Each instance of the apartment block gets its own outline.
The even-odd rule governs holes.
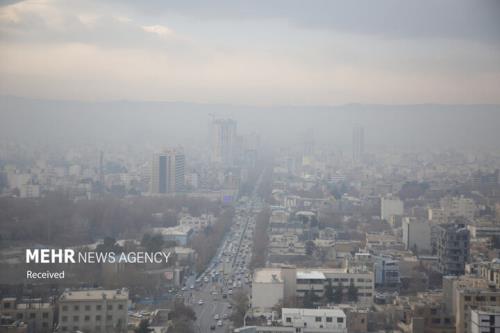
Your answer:
[[[116,290],[96,290],[66,291],[59,297],[59,328],[60,332],[66,332],[81,331],[86,333],[127,332],[128,298],[128,290],[124,289]]]

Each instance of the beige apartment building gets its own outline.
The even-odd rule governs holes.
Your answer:
[[[59,332],[72,332],[78,330],[87,333],[118,333],[127,332],[128,296],[128,290],[124,289],[116,290],[96,290],[66,291],[59,297]]]

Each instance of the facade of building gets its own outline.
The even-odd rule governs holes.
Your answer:
[[[436,241],[438,261],[438,268],[441,274],[446,275],[462,275],[465,271],[465,265],[468,259],[470,244],[469,245],[470,238],[470,234],[465,225],[458,223],[452,223],[446,224],[439,225],[437,229],[438,233]]]
[[[360,162],[362,159],[364,152],[364,128],[359,126],[354,128],[353,128],[352,149],[353,158],[353,162]]]
[[[458,197],[448,197],[441,198],[440,205],[443,211],[444,216],[448,218],[458,217],[462,217],[468,219],[466,220],[472,221],[477,211],[477,207],[473,199],[462,196]]]
[[[325,287],[331,284],[333,288],[343,287],[344,295],[347,295],[348,288],[352,285],[356,288],[357,294],[357,303],[362,304],[372,304],[374,292],[374,273],[358,267],[352,267],[350,268],[308,269],[286,268],[264,268],[256,270],[254,274],[252,286],[252,308],[264,312],[270,309],[280,301],[292,297],[303,298],[306,292],[313,292],[320,297],[324,296]]]
[[[212,129],[211,138],[212,142],[211,161],[214,163],[221,164],[225,166],[232,166],[234,163],[236,153],[237,125],[236,121],[229,119],[214,119],[212,123]]]
[[[152,163],[151,174],[151,181],[150,192],[153,194],[161,194],[179,192],[184,191],[185,171],[185,156],[182,150],[168,150],[161,153],[154,154]]]
[[[66,291],[59,297],[59,328],[60,332],[68,332],[81,331],[89,333],[122,332],[127,332],[128,304],[129,295],[126,289],[120,290],[110,290]]]
[[[28,331],[44,333],[52,332],[54,325],[54,304],[43,302],[39,299],[34,299],[19,301],[15,298],[2,298],[0,305],[0,313],[1,317],[10,321],[17,321],[25,323]]]
[[[163,228],[165,227],[151,228],[151,234],[161,235],[164,241],[175,241],[178,245],[182,246],[186,246],[188,242],[193,234],[193,228],[188,225],[177,225],[179,226]]]
[[[340,309],[314,309],[292,308],[282,308],[282,325],[284,326],[297,328],[320,329],[325,329],[325,332],[338,333],[347,333],[347,325],[346,314]]]
[[[415,250],[419,253],[428,253],[432,251],[431,244],[431,227],[428,221],[424,220],[419,220],[415,218],[405,217],[402,222],[403,236],[403,241],[406,250]]]
[[[400,275],[399,260],[394,259],[389,257],[382,257],[374,257],[374,265],[375,285],[383,287],[396,287],[400,285]]]
[[[470,333],[500,333],[500,307],[485,307],[481,309],[475,309],[471,310],[471,314]]]
[[[381,214],[380,216],[382,220],[384,220],[389,221],[392,216],[397,215],[403,215],[404,211],[404,207],[403,203],[400,199],[394,198],[383,198],[385,197],[381,198]]]

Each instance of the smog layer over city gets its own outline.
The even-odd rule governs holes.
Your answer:
[[[361,1],[343,0],[272,0],[266,1],[0,0],[0,333],[234,333],[483,333],[500,333],[500,2],[496,0]]]

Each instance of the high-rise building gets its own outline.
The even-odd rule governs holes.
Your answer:
[[[463,275],[465,270],[465,265],[468,259],[469,253],[469,240],[470,236],[469,231],[464,224],[456,223],[452,223],[448,224],[442,224],[438,226],[437,245],[438,267],[439,271],[444,275]]]
[[[360,162],[362,159],[364,152],[364,128],[358,126],[353,129],[352,147],[353,151],[353,161],[356,162]]]
[[[211,162],[229,166],[233,165],[235,157],[236,138],[237,122],[231,119],[214,119],[212,123],[211,134]]]
[[[154,154],[152,163],[151,182],[151,193],[156,194],[162,194],[166,193],[179,192],[184,189],[185,165],[185,156],[182,150],[167,150],[161,153]]]

